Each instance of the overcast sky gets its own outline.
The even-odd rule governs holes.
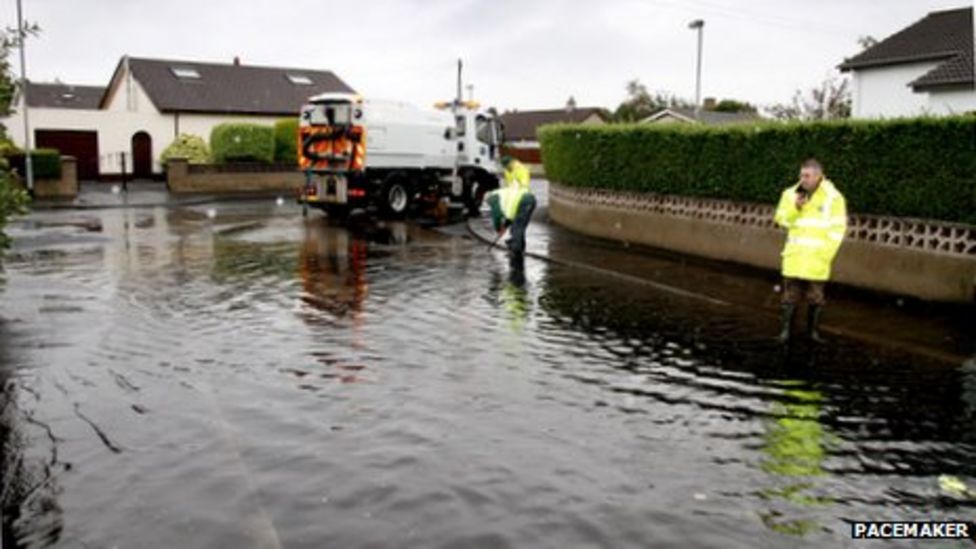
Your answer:
[[[703,96],[732,97],[763,105],[788,100],[795,89],[808,87],[836,72],[835,65],[858,51],[858,36],[886,37],[935,10],[971,6],[971,0],[347,0],[281,0],[274,2],[236,0],[23,0],[26,19],[40,23],[44,32],[27,46],[31,80],[106,85],[121,55],[228,62],[237,54],[244,63],[333,70],[355,89],[368,96],[406,99],[423,105],[453,96],[456,57],[465,59],[465,82],[474,84],[475,98],[501,109],[561,107],[571,94],[581,106],[615,107],[624,97],[624,83],[637,77],[650,88],[692,98],[694,94],[695,33],[686,27],[690,19],[704,18]],[[12,26],[16,20],[15,0],[4,0],[4,21]]]

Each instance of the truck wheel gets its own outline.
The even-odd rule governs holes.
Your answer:
[[[384,212],[389,215],[396,217],[400,217],[404,216],[409,208],[411,200],[410,190],[407,184],[400,178],[389,179],[384,185],[381,202]]]
[[[480,209],[486,194],[494,189],[498,188],[498,181],[493,177],[473,177],[469,185],[465,194],[465,204],[467,208],[469,216],[476,217],[480,214]]]
[[[469,216],[476,217],[480,214],[480,209],[486,193],[486,189],[477,178],[473,178],[467,186],[465,194],[465,204]]]

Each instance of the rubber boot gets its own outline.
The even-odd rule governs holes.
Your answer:
[[[785,343],[789,341],[792,327],[795,310],[795,304],[783,304],[781,307],[781,330],[776,340],[781,343]]]
[[[818,328],[822,311],[822,305],[814,305],[808,305],[807,314],[807,333],[810,340],[817,344],[823,344],[825,341],[819,332]]]

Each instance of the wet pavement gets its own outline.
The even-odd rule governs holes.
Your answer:
[[[315,215],[303,220],[297,206],[267,200],[82,211],[38,211],[10,227],[16,245],[7,256],[0,308],[0,368],[5,543],[33,547],[666,547],[844,546],[850,544],[849,520],[973,518],[976,501],[941,492],[937,478],[948,473],[973,486],[976,475],[976,361],[950,361],[840,334],[825,348],[775,346],[769,338],[775,322],[754,310],[532,257],[513,271],[501,251],[489,251],[461,225],[434,230],[407,223],[362,220],[347,229]],[[627,272],[611,244],[578,241],[542,223],[533,229],[534,249],[577,261],[600,257],[600,267]],[[745,289],[769,284],[746,273],[716,274],[702,266],[633,254],[678,278],[670,284],[698,291],[695,276]],[[952,315],[921,319],[906,315],[957,355],[970,348]]]

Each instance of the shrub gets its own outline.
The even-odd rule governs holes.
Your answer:
[[[784,187],[796,181],[800,161],[814,155],[824,164],[826,173],[845,195],[851,212],[926,218],[976,224],[976,116],[876,121],[841,121],[806,123],[771,122],[723,127],[638,125],[614,125],[604,126],[558,125],[546,126],[539,130],[544,167],[549,178],[564,185],[774,203]]]
[[[275,147],[274,158],[275,162],[297,164],[297,148],[298,130],[299,122],[297,118],[279,120],[274,126],[275,140]]]
[[[32,170],[35,179],[59,179],[61,176],[61,159],[59,151],[55,149],[46,149],[42,148],[31,151]],[[10,168],[17,171],[21,178],[26,178],[26,154],[22,151],[18,150],[17,152],[13,152],[8,155],[9,164]]]
[[[172,158],[186,158],[190,164],[204,164],[210,161],[210,151],[204,139],[198,136],[190,134],[179,134],[162,152],[160,156],[161,163],[164,165]]]
[[[5,159],[0,158],[0,252],[10,246],[10,238],[5,234],[4,229],[10,217],[27,212],[25,211],[29,200],[28,194],[17,185],[14,182]]]
[[[248,123],[226,123],[215,126],[211,131],[210,145],[214,161],[218,163],[235,162],[257,162],[270,163],[274,160],[275,143],[273,127],[256,124]]]

